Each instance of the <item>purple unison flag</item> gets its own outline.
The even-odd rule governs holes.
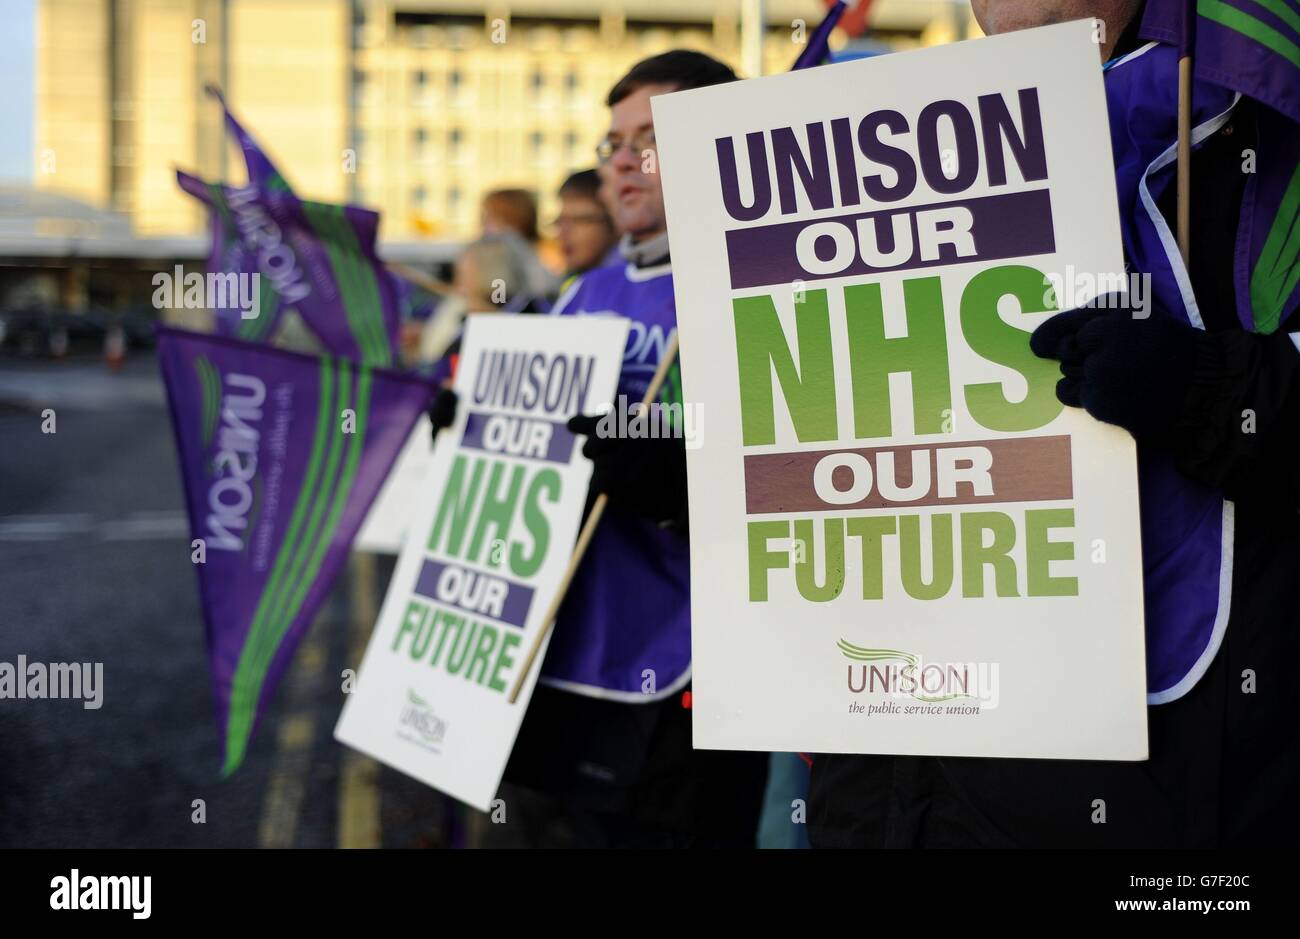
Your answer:
[[[1196,0],[1151,0],[1144,14],[1140,32],[1143,38],[1174,46],[1180,59],[1191,52],[1195,41]]]
[[[207,272],[224,278],[234,275],[236,284],[247,283],[252,274],[259,274],[256,307],[249,316],[240,301],[238,288],[224,291],[208,299],[217,333],[250,341],[267,341],[273,336],[286,309],[291,309],[311,292],[296,260],[282,243],[280,232],[266,225],[266,212],[257,204],[255,187],[240,189],[207,182],[178,170],[177,177],[180,188],[208,206],[211,242],[207,262]]]
[[[791,69],[793,71],[821,65],[829,57],[829,37],[847,8],[847,3],[837,0],[814,31],[805,48],[797,58]]]
[[[291,191],[286,179],[257,143],[232,114],[220,89],[214,84],[210,84],[205,87],[206,93],[220,103],[228,130],[239,146],[245,160],[249,184],[273,191]]]
[[[1216,83],[1259,101],[1300,123],[1300,4],[1295,0],[1148,0],[1140,31],[1141,37],[1176,46],[1181,54],[1191,47],[1196,79]]]
[[[1233,276],[1242,327],[1264,333],[1274,332],[1300,305],[1300,205],[1300,2],[1296,0],[1148,0],[1140,35],[1193,53],[1194,103],[1211,96],[1215,85],[1265,104],[1255,115],[1260,163],[1248,173],[1238,234]]]
[[[210,207],[212,240],[207,269],[213,274],[261,274],[259,314],[250,317],[236,304],[215,304],[216,332],[253,341],[270,339],[284,310],[295,310],[331,353],[376,366],[392,365],[397,347],[401,300],[397,280],[375,254],[379,215],[364,208],[299,200],[283,175],[231,112],[219,89],[209,84],[206,92],[221,104],[228,129],[243,153],[249,182],[243,188],[210,183],[178,171],[178,185]]]
[[[299,200],[291,191],[272,191],[253,185],[237,187],[208,183],[178,171],[178,185],[208,205],[211,215],[212,244],[208,261],[209,273],[259,273],[260,312],[248,318],[238,304],[218,305],[214,310],[218,333],[250,340],[269,339],[284,309],[294,309],[321,341],[328,352],[379,367],[394,363],[400,319],[401,299],[396,280],[375,253],[379,215],[363,208]]]
[[[238,769],[262,713],[347,556],[350,543],[418,417],[426,410],[434,388],[423,379],[333,357],[314,357],[259,344],[159,327],[159,354],[178,448],[192,538],[202,540],[202,561],[196,564],[220,729],[224,738],[224,775]]]

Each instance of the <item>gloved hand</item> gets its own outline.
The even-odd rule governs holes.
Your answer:
[[[612,504],[660,523],[671,523],[684,528],[687,514],[685,441],[679,437],[629,437],[601,436],[597,430],[602,418],[597,415],[578,415],[566,423],[570,432],[589,437],[581,452],[594,463],[591,492],[606,494]]]
[[[1137,440],[1158,445],[1170,442],[1190,388],[1199,345],[1208,338],[1205,332],[1166,316],[1134,317],[1132,308],[1116,294],[1097,299],[1094,305],[1057,314],[1040,325],[1030,337],[1030,347],[1037,356],[1060,360],[1063,377],[1057,384],[1057,397],[1068,406],[1084,408],[1097,419],[1126,428]]]
[[[458,400],[457,394],[449,387],[443,387],[437,392],[427,412],[432,424],[432,433],[435,439],[440,430],[449,426],[454,422]]]

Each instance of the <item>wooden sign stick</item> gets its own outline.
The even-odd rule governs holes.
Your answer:
[[[385,266],[389,271],[405,280],[430,292],[442,296],[446,296],[452,293],[452,286],[422,272],[400,263],[390,263]]]

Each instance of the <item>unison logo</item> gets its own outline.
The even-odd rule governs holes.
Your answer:
[[[231,372],[223,375],[205,356],[195,359],[195,369],[200,391],[202,432],[205,445],[217,447],[211,463],[212,477],[207,494],[206,543],[210,549],[240,551],[244,546],[243,532],[248,528],[248,514],[254,503],[253,479],[258,468],[258,449],[261,436],[259,426],[267,391],[264,382],[255,376]]]
[[[914,654],[900,650],[859,647],[842,639],[836,644],[842,654],[853,662],[847,668],[847,689],[854,694],[882,694],[897,698],[904,697],[929,704],[966,699],[978,701],[980,708],[994,708],[998,701],[998,666],[994,663],[951,663],[929,662]]]
[[[79,870],[74,867],[68,876],[55,876],[50,883],[51,888],[50,907],[55,910],[130,910],[134,919],[148,919],[151,914],[151,876],[81,876]]]
[[[436,751],[438,746],[444,741],[447,725],[446,720],[437,716],[431,705],[412,690],[408,689],[407,703],[403,707],[399,721],[401,725],[414,733],[415,737],[404,734],[399,735]]]
[[[275,291],[289,304],[294,304],[308,296],[311,292],[294,252],[286,241],[282,230],[258,199],[259,187],[250,185],[245,188],[229,190],[228,202],[244,244],[256,247],[258,268],[268,276]]]

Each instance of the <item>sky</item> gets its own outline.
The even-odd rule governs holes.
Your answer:
[[[0,180],[30,182],[33,174],[34,122],[34,90],[35,0],[0,0]]]

